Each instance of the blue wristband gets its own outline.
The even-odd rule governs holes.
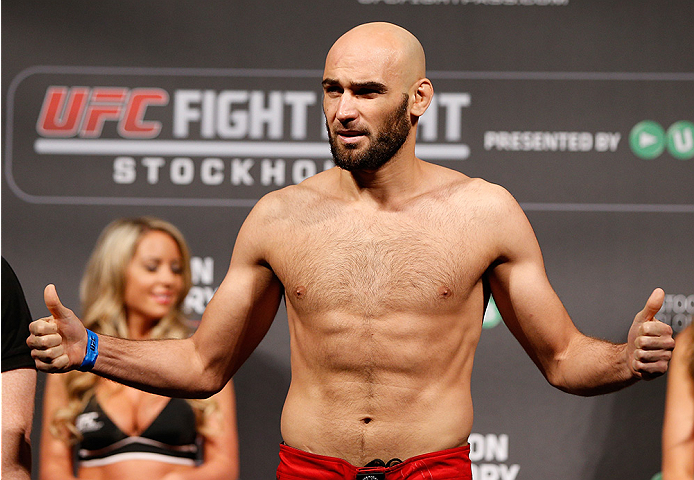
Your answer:
[[[81,364],[77,369],[84,372],[90,371],[94,367],[96,360],[98,356],[98,337],[95,333],[88,329],[86,329],[88,337],[87,344],[87,348],[85,356]]]

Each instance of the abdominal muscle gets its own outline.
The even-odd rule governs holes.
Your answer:
[[[78,473],[78,478],[92,480],[109,480],[130,479],[134,480],[141,479],[145,480],[160,479],[167,474],[174,472],[185,472],[194,469],[195,465],[181,465],[155,461],[153,460],[126,460],[107,465],[88,467],[80,467]]]
[[[341,458],[356,466],[362,466],[376,458],[387,461],[392,458],[406,459],[417,455],[466,445],[472,426],[473,412],[470,390],[470,379],[475,348],[481,331],[481,320],[470,320],[469,326],[460,316],[396,314],[370,319],[334,314],[306,320],[297,318],[290,310],[290,329],[292,333],[292,380],[282,414],[282,436],[287,445],[312,453]]]

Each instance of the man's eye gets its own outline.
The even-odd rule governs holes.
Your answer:
[[[365,97],[372,98],[378,95],[380,92],[374,89],[368,89],[364,88],[366,89],[360,89],[355,91],[355,95],[362,97]]]

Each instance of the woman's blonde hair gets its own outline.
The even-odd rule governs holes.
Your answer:
[[[149,231],[160,231],[166,233],[176,242],[180,250],[183,287],[173,307],[152,329],[150,339],[187,338],[191,333],[182,310],[185,298],[191,286],[190,252],[182,233],[171,223],[152,217],[140,217],[129,219],[118,219],[109,224],[102,232],[90,257],[80,285],[80,295],[82,307],[82,321],[86,327],[97,333],[124,338],[129,336],[124,300],[126,269],[134,256],[140,241]],[[51,425],[52,433],[72,443],[82,438],[75,426],[76,417],[82,412],[94,393],[98,377],[93,374],[74,371],[63,375],[69,401],[67,406],[57,411]],[[189,401],[195,410],[199,427],[203,426],[208,416],[215,408],[214,403],[208,400]]]

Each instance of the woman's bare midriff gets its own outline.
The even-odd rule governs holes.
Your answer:
[[[116,478],[129,479],[162,479],[168,474],[175,472],[185,472],[196,468],[192,465],[181,465],[149,460],[127,460],[107,465],[90,467],[80,467],[78,474],[79,479],[92,480],[108,480]]]

